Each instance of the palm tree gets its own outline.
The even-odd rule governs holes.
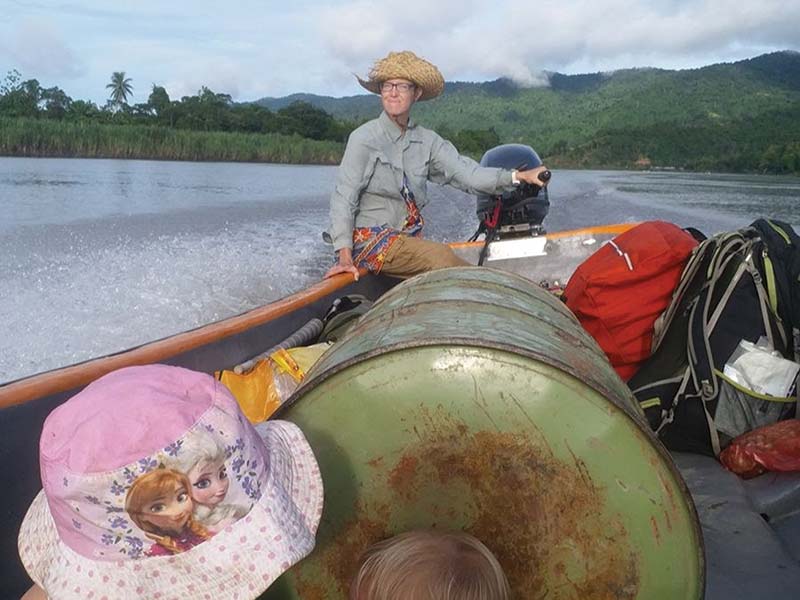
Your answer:
[[[125,72],[112,72],[111,81],[106,87],[107,89],[111,89],[111,92],[109,100],[118,107],[127,103],[128,96],[132,95],[133,89],[131,83],[131,79],[125,77]]]

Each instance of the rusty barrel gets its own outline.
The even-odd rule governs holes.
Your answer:
[[[278,581],[267,597],[345,598],[361,552],[373,542],[416,527],[466,531],[481,539],[497,556],[508,577],[515,598],[580,599],[695,599],[703,596],[704,574],[702,539],[692,501],[668,454],[652,435],[631,393],[611,368],[601,350],[559,300],[526,279],[497,270],[465,267],[431,272],[403,282],[381,298],[350,332],[323,356],[310,377],[276,417],[294,421],[304,430],[317,456],[325,486],[325,507],[314,552]]]

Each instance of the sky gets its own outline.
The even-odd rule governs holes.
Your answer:
[[[123,71],[132,81],[134,93],[130,103],[145,102],[154,84],[164,86],[172,99],[194,94],[203,86],[243,101],[302,92],[339,97],[363,93],[352,74],[366,75],[373,62],[392,50],[412,50],[437,65],[449,81],[485,81],[507,76],[522,85],[547,85],[547,72],[584,73],[635,67],[688,68],[743,59],[778,50],[800,51],[800,0],[403,0],[399,2],[360,0],[167,0],[84,0],[0,0],[0,84],[10,70],[17,69],[24,80],[35,78],[45,87],[58,86],[74,99],[90,100],[102,105],[108,97],[107,85],[113,71]]]

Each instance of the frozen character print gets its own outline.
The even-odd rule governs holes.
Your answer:
[[[106,597],[123,600],[191,599],[238,600],[258,597],[289,569],[312,551],[322,513],[324,494],[322,478],[313,451],[302,431],[290,421],[270,420],[257,431],[249,423],[229,389],[211,375],[173,366],[153,364],[123,368],[101,376],[53,410],[43,423],[40,440],[40,476],[43,485],[21,523],[17,543],[19,558],[34,585],[26,592],[25,599],[96,600]],[[198,513],[214,524],[213,528],[201,523]],[[215,530],[238,518],[224,533]],[[16,562],[11,553],[2,559]]]
[[[186,437],[178,451],[169,462],[170,467],[187,474],[190,484],[190,493],[194,502],[194,518],[212,533],[217,533],[247,514],[250,507],[224,502],[230,485],[225,463],[227,455],[224,447],[214,438],[201,432],[195,432],[191,435]]]
[[[191,494],[189,478],[184,474],[168,468],[158,468],[137,478],[126,494],[125,509],[133,521],[154,543],[146,553],[149,556],[161,556],[177,554],[188,550],[208,539],[213,534],[194,518],[193,512],[194,504]]]

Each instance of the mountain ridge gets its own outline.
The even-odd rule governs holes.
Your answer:
[[[723,151],[725,163],[747,169],[747,162],[761,159],[772,147],[792,148],[800,144],[800,122],[782,117],[771,120],[767,116],[800,113],[800,52],[780,51],[738,61],[682,70],[639,68],[571,75],[551,73],[549,87],[523,88],[504,78],[483,82],[447,82],[442,96],[414,106],[414,120],[448,137],[465,130],[493,130],[501,143],[528,143],[553,164],[624,166],[643,164],[689,168],[713,168],[715,156],[708,154]],[[281,98],[261,100],[257,102],[275,111],[295,101],[303,101],[354,124],[376,117],[381,110],[378,96],[367,94],[338,98],[308,94],[295,94]],[[671,129],[682,131],[694,144],[686,145],[670,133]],[[613,155],[591,145],[608,144],[620,152]],[[662,138],[650,139],[643,132],[663,133]],[[754,121],[768,131],[752,131]]]
[[[775,57],[788,57],[798,59],[797,65],[800,65],[800,51],[782,50],[738,61],[715,63],[703,66],[684,69],[667,69],[656,67],[627,67],[610,71],[603,71],[575,74],[566,74],[555,71],[545,71],[548,77],[549,85],[528,87],[519,85],[506,77],[500,77],[496,79],[476,82],[456,80],[445,82],[445,95],[467,88],[491,89],[497,87],[509,87],[516,90],[545,89],[573,90],[582,91],[589,88],[593,88],[612,78],[622,74],[651,72],[668,73],[692,73],[718,67],[732,66],[773,65]],[[264,97],[250,102],[276,110],[296,101],[305,101],[322,108],[321,104],[342,103],[368,98],[375,98],[375,95],[367,93],[337,97],[303,92],[297,92],[286,96],[274,97]],[[800,85],[800,71],[795,70],[792,82],[794,86]],[[340,116],[333,112],[333,116]]]

